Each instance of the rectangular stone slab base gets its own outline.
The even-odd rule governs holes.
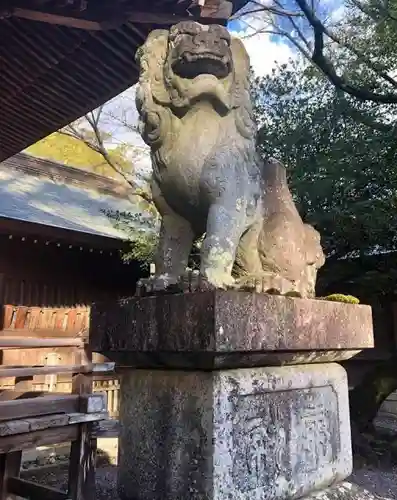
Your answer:
[[[373,347],[372,313],[369,306],[318,300],[300,299],[288,297],[237,291],[218,291],[166,295],[127,299],[94,305],[91,310],[90,327],[90,344],[93,351],[101,353],[121,366],[135,368],[166,368],[184,370],[211,370],[295,364],[339,362],[350,358],[364,349]]]
[[[343,480],[351,473],[352,467],[347,379],[344,369],[339,365],[331,363],[320,365],[307,365],[210,371],[131,370],[122,376],[120,418],[122,426],[119,447],[119,494],[123,500],[275,500],[299,498]]]

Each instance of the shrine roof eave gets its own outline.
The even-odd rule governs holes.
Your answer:
[[[88,15],[59,16],[54,9],[54,4],[71,4],[54,0],[40,0],[41,12],[31,8],[37,0],[0,0],[0,161],[4,160],[90,111],[136,83],[138,76],[138,70],[135,60],[135,53],[152,29],[168,25],[183,18],[223,23],[228,21],[224,18],[243,6],[247,0],[206,0],[203,8],[201,0],[166,0],[147,2],[136,0],[103,0],[94,4],[119,6],[118,13],[106,20],[102,11]],[[198,9],[219,5],[232,4],[230,12],[203,10],[197,14],[191,7],[196,1]],[[93,5],[92,1],[73,0],[72,4]]]

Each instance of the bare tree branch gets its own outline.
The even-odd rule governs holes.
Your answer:
[[[388,74],[380,65],[373,61],[345,38],[341,38],[338,34],[326,27],[315,13],[314,2],[310,0],[311,5],[305,0],[295,0],[302,13],[286,11],[279,0],[274,1],[275,6],[266,6],[255,0],[254,4],[259,7],[250,13],[265,12],[274,13],[288,18],[293,28],[295,33],[302,43],[298,42],[294,36],[286,30],[281,28],[273,21],[268,22],[274,29],[270,30],[264,29],[255,30],[247,21],[243,20],[255,33],[267,33],[282,36],[288,39],[308,60],[316,65],[328,78],[335,87],[360,100],[376,102],[382,104],[397,104],[397,93],[387,91],[383,92],[375,92],[366,87],[352,84],[343,76],[338,73],[332,61],[325,53],[325,37],[354,54],[358,60],[363,63],[378,76],[397,90],[397,80]],[[295,20],[298,14],[304,15],[313,30],[314,42],[309,41]],[[374,19],[374,14],[367,9],[360,0],[351,0],[354,5],[364,13]],[[381,8],[388,17],[393,18],[387,5]],[[240,14],[241,17],[251,12]],[[255,35],[250,33],[245,38]]]
[[[299,51],[308,61],[311,61],[311,53],[301,44],[286,30],[284,30],[278,27],[276,28],[275,26],[275,30],[267,30],[263,32],[266,33],[275,35],[282,36],[288,39]]]
[[[94,136],[94,141],[88,140],[83,131],[78,129],[73,123],[58,131],[61,133],[82,141],[88,147],[102,156],[108,165],[128,183],[135,191],[130,196],[138,196],[150,204],[153,202],[151,195],[140,188],[137,188],[136,183],[113,159],[109,153],[104,143],[103,138],[98,125],[99,118],[102,112],[102,108],[96,116],[91,112],[84,116],[84,117],[92,129]]]
[[[302,13],[287,10],[281,7],[267,6],[262,5],[260,2],[253,0],[251,2],[260,7],[262,7],[262,10],[265,10],[273,14],[278,15],[292,17],[302,17]]]
[[[312,44],[309,42],[293,17],[289,16],[288,17],[290,22],[297,34],[301,41],[304,43],[308,50],[312,50]],[[275,0],[276,5],[280,7],[281,7],[279,0]],[[312,2],[312,8],[313,6],[313,0]],[[305,55],[304,53],[305,57],[307,57],[306,53]],[[291,38],[286,37],[289,39]],[[297,48],[299,48],[298,45]]]
[[[375,63],[372,61],[361,52],[355,48],[353,44],[349,43],[346,39],[344,40],[328,29],[321,23],[323,33],[329,38],[336,43],[346,48],[354,54],[357,58],[363,62],[370,68],[375,72],[382,78],[389,83],[394,87],[397,88],[397,82],[385,72]]]
[[[290,17],[302,17],[303,14],[299,12],[290,11],[278,6],[276,7],[269,5],[264,5],[259,2],[255,0],[251,0],[250,4],[251,3],[257,6],[257,8],[252,8],[254,9],[241,12],[230,18],[232,19],[241,18],[247,15],[262,12],[267,12],[271,14]]]
[[[397,104],[397,93],[382,93],[373,92],[366,88],[352,85],[343,77],[337,74],[335,67],[331,61],[324,53],[324,35],[329,36],[328,31],[320,20],[311,9],[305,0],[295,0],[313,29],[314,35],[314,48],[311,56],[311,60],[329,79],[336,87],[353,96],[361,100],[367,100],[379,103],[388,104]],[[378,75],[380,72],[374,69]]]

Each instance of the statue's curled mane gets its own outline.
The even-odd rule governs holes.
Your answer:
[[[172,48],[169,30],[154,30],[149,36],[145,43],[138,51],[136,57],[137,62],[140,66],[140,73],[139,84],[136,97],[136,102],[140,117],[139,130],[145,141],[153,148],[159,147],[163,143],[171,121],[179,120],[182,115],[194,104],[195,98],[191,95],[194,86],[200,85],[196,81],[183,78],[173,72],[170,61]],[[219,114],[233,114],[236,128],[240,135],[251,142],[254,136],[254,122],[249,87],[249,60],[241,41],[233,38],[230,43],[233,65],[231,72],[218,87],[219,93],[224,92],[224,96],[219,96],[220,101],[223,97],[223,109],[218,110]],[[200,98],[210,100],[212,96],[207,95]],[[219,108],[214,105],[214,113]]]

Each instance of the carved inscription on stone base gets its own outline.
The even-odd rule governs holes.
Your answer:
[[[233,425],[233,443],[236,451],[233,462],[233,475],[237,489],[247,491],[268,485],[282,475],[290,480],[293,475],[301,473],[313,473],[325,464],[334,462],[340,449],[338,414],[333,410],[337,405],[337,397],[332,386],[311,389],[300,389],[293,391],[265,392],[243,395],[235,398],[236,416]]]
[[[233,498],[244,500],[271,500],[298,497],[315,489],[345,478],[351,471],[351,457],[346,377],[343,369],[335,364],[274,368],[260,368],[222,373],[222,391],[219,395],[224,412],[223,430],[215,431],[218,461],[231,464],[228,472],[220,466],[219,486],[222,482]],[[221,426],[222,413],[218,413],[218,422]],[[216,498],[223,499],[229,497],[222,495]]]

